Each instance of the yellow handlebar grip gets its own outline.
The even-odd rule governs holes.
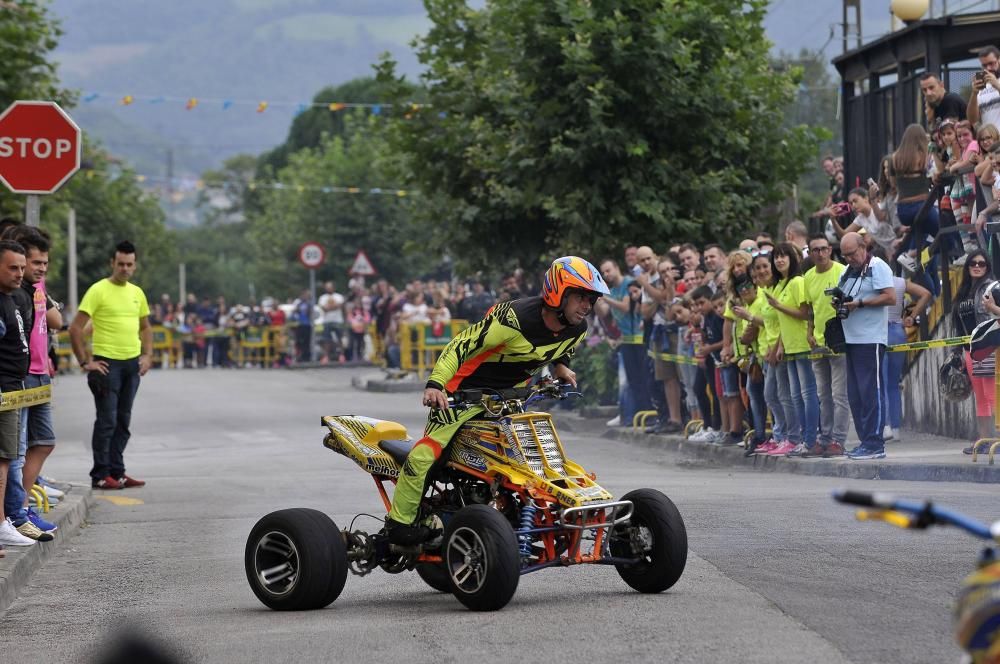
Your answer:
[[[860,521],[883,521],[895,526],[902,528],[909,528],[913,525],[913,520],[911,516],[897,511],[887,510],[858,510],[855,517]]]

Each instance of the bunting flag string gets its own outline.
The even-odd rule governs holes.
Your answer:
[[[375,102],[313,102],[270,100],[262,100],[198,97],[180,97],[122,94],[112,94],[100,92],[89,92],[81,97],[82,103],[91,104],[105,102],[134,107],[143,104],[153,105],[162,104],[174,104],[189,111],[208,108],[216,108],[226,111],[236,107],[244,107],[253,108],[259,115],[273,108],[291,109],[297,115],[311,108],[324,108],[334,113],[347,109],[362,108],[370,110],[373,115],[380,115],[384,109],[393,108],[395,104]],[[424,108],[430,108],[429,104],[410,102],[403,105],[407,110],[407,117]]]
[[[284,190],[302,193],[309,192],[315,192],[335,194],[362,194],[391,196],[401,198],[416,194],[417,191],[386,187],[332,186],[334,185],[318,186],[279,182],[251,180],[246,186],[252,191],[259,190]],[[205,190],[207,186],[203,179],[191,178],[170,178],[165,176],[138,174],[134,174],[134,178],[137,183],[146,184],[164,184],[178,190]],[[94,170],[85,170],[83,176],[89,178],[97,177]]]

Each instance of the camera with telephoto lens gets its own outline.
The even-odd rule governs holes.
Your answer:
[[[845,304],[853,301],[853,297],[846,295],[840,287],[832,287],[824,290],[824,294],[831,297],[831,303],[836,312],[837,319],[846,319],[850,313]]]

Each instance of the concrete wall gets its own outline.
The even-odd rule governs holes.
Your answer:
[[[945,436],[952,438],[972,440],[977,437],[976,428],[974,395],[959,403],[944,399],[938,392],[938,372],[941,365],[952,352],[952,348],[938,348],[921,351],[903,382],[903,427],[921,432]],[[955,336],[950,317],[938,328],[937,339]]]

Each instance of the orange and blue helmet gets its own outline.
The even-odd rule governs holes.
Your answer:
[[[544,304],[554,309],[560,309],[565,295],[570,290],[579,290],[595,293],[599,296],[610,294],[609,289],[597,268],[589,262],[581,258],[573,256],[566,256],[555,260],[545,274],[542,286],[542,296]]]

